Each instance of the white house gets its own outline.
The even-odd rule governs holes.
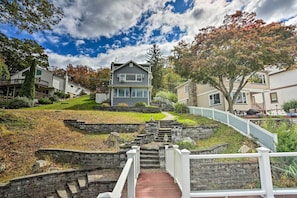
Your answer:
[[[289,101],[293,99],[297,100],[297,69],[293,69],[295,70],[283,70],[269,73],[269,91],[264,93],[265,105],[266,110],[269,112],[281,111],[282,110],[282,106],[284,103]]]
[[[70,81],[67,75],[63,77],[56,76],[50,71],[44,68],[37,66],[36,71],[35,88],[36,94],[35,92],[36,98],[46,97],[54,94],[54,92],[62,92],[68,94],[73,97],[79,95],[83,93],[90,94],[90,90],[83,87]],[[0,95],[6,97],[13,97],[17,96],[22,85],[24,81],[26,72],[31,68],[27,68],[11,76],[11,80],[7,81],[0,81]]]

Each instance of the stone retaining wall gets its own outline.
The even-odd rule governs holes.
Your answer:
[[[106,169],[113,168],[118,168],[122,167],[125,163],[127,158],[126,157],[126,151],[116,152],[100,152],[90,151],[88,152],[72,150],[61,149],[43,148],[42,148],[35,152],[36,157],[40,159],[45,159],[48,157],[53,161],[58,163],[79,165],[85,168],[101,168],[103,169],[108,168]]]
[[[211,128],[195,127],[187,127],[182,129],[182,136],[185,137],[190,137],[195,140],[211,138],[209,137],[213,136],[214,132],[217,129],[215,128]]]
[[[190,160],[190,166],[191,188],[192,191],[203,190],[210,190],[233,189],[248,188],[249,185],[254,185],[260,182],[258,166],[258,162],[213,162],[209,163],[205,162],[199,162],[199,160]]]
[[[160,108],[156,107],[126,107],[112,106],[108,107],[98,106],[94,108],[97,110],[107,111],[124,112],[133,112],[150,113],[159,113],[161,112]]]
[[[49,196],[54,197],[58,197],[56,190],[65,189],[65,186],[69,183],[77,182],[79,178],[85,178],[88,183],[86,187],[81,189],[81,191],[77,193],[78,195],[77,197],[83,198],[96,197],[100,193],[110,191],[112,191],[116,183],[116,179],[110,179],[106,178],[105,181],[94,181],[92,182],[87,180],[87,175],[91,170],[69,170],[65,171],[60,171],[48,173],[44,173],[31,175],[25,177],[21,177],[10,180],[10,182],[6,184],[0,184],[0,198],[24,198],[45,197]]]
[[[144,127],[144,124],[99,124],[101,123],[95,124],[87,124],[83,121],[73,120],[64,120],[64,123],[68,125],[72,126],[78,129],[83,130],[87,132],[103,134],[107,134],[112,132],[123,133],[131,133],[140,131],[141,128]]]

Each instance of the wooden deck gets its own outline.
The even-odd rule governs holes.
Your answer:
[[[136,198],[180,198],[181,196],[181,192],[178,186],[174,181],[172,177],[171,177],[167,174],[165,170],[151,169],[145,170],[145,169],[140,172],[137,182],[136,189]]]
[[[161,169],[143,169],[140,173],[137,181],[136,190],[136,198],[181,198],[181,192],[178,186],[166,171]],[[297,198],[297,195],[277,195],[279,196],[275,196],[275,198]],[[261,196],[234,196],[231,198],[261,198]],[[218,198],[226,198],[224,197],[215,197]]]

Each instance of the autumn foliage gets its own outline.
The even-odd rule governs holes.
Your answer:
[[[57,68],[53,68],[53,71],[55,75],[62,76],[68,75],[70,80],[85,87],[90,89],[90,90],[94,91],[99,87],[106,87],[109,83],[110,73],[110,69],[108,68],[101,68],[96,70],[90,67],[81,65],[74,66],[70,64],[69,64],[66,69]]]
[[[218,27],[208,27],[201,29],[194,39],[192,43],[181,42],[173,49],[174,55],[172,58],[173,62],[181,75],[186,75],[197,83],[209,84],[220,91],[229,103],[228,110],[233,113],[233,106],[239,93],[253,75],[255,73],[262,70],[271,65],[286,69],[295,64],[296,60],[297,39],[295,30],[295,26],[288,25],[278,22],[267,24],[262,19],[256,19],[256,14],[238,11],[234,14],[230,15],[226,15],[222,25]],[[228,78],[228,83],[225,82]],[[232,91],[234,94],[232,97]]]

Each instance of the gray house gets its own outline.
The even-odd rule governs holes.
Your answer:
[[[110,92],[111,106],[116,106],[120,103],[125,103],[130,106],[134,106],[138,102],[144,102],[148,105],[150,105],[150,102],[152,86],[151,84],[152,80],[151,66],[148,64],[138,64],[133,61],[129,61],[126,63],[111,63],[111,76],[110,83],[109,88],[110,86]]]

